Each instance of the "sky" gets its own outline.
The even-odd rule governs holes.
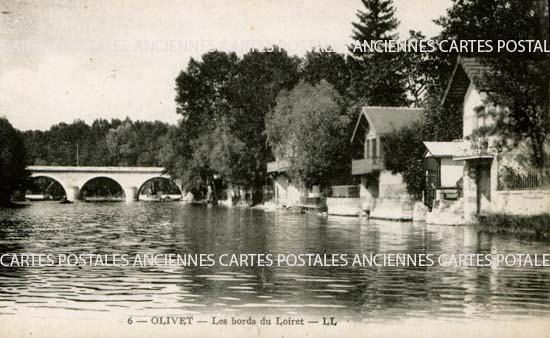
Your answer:
[[[332,45],[336,51],[345,52],[347,44],[351,43],[352,21],[356,21],[356,11],[363,8],[360,0],[177,0],[116,0],[110,1],[80,0],[0,0],[0,116],[6,117],[19,130],[48,129],[52,124],[80,119],[90,123],[97,118],[130,118],[134,120],[159,120],[171,123],[177,122],[175,98],[175,78],[186,66],[191,56],[196,58],[213,48],[228,51],[233,50],[242,55],[248,48],[276,44],[288,50],[291,54],[302,55],[314,45]],[[394,0],[401,38],[406,37],[411,29],[420,30],[430,38],[440,32],[432,20],[444,14],[451,0]]]

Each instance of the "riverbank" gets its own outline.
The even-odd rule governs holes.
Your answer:
[[[534,239],[550,240],[550,213],[545,214],[526,216],[522,216],[502,214],[492,214],[480,217],[478,223],[474,224],[480,232],[492,234],[501,234]],[[259,204],[251,208],[266,210],[288,210],[285,208],[275,207],[272,205],[267,205]],[[458,222],[447,223],[439,222],[434,224],[453,226],[461,224]],[[324,213],[319,213],[319,215],[327,215]]]
[[[550,213],[546,214],[529,216],[521,216],[501,214],[494,214],[480,217],[478,228],[480,232],[495,234],[502,234],[541,239],[550,239]]]

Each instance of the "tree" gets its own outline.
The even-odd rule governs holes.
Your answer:
[[[489,88],[498,88],[487,95],[486,104],[478,109],[478,114],[492,116],[494,124],[484,128],[478,128],[475,136],[483,136],[488,135],[497,137],[497,148],[502,151],[510,150],[516,147],[519,142],[527,141],[531,149],[531,163],[540,169],[545,166],[545,146],[550,132],[549,99],[550,81],[547,76],[550,72],[550,63],[543,61],[531,65],[524,62],[514,62],[512,58],[488,61],[494,71],[485,75],[480,81],[486,83]]]
[[[399,22],[395,17],[395,10],[392,0],[362,0],[365,11],[359,10],[357,14],[358,22],[352,22],[354,43],[349,48],[354,57],[349,59],[349,65],[352,71],[350,94],[356,100],[365,98],[369,105],[396,106],[402,106],[407,105],[406,88],[406,81],[401,70],[400,61],[401,55],[389,53],[370,53],[356,47],[364,42],[369,43],[374,40],[390,40],[397,39],[398,35],[396,32]]]
[[[177,111],[182,117],[176,130],[169,132],[163,141],[165,145],[161,153],[162,163],[170,175],[181,179],[184,187],[198,197],[203,195],[209,178],[214,174],[210,166],[210,153],[216,141],[213,132],[222,121],[227,121],[231,113],[230,99],[228,90],[230,83],[236,75],[237,66],[239,59],[235,53],[228,53],[216,51],[203,54],[200,60],[190,59],[186,70],[181,72],[176,79],[176,95]]]
[[[202,54],[201,60],[196,60],[192,58],[188,63],[186,71],[182,71],[176,79],[176,93],[177,113],[182,116],[182,124],[179,126],[185,129],[181,131],[191,140],[201,134],[203,129],[207,127],[214,120],[220,120],[229,113],[229,105],[228,90],[229,84],[236,75],[237,66],[239,59],[235,53],[228,53],[217,51]]]
[[[130,119],[126,119],[123,123],[115,129],[110,129],[106,136],[106,142],[111,155],[117,163],[123,166],[128,166],[136,162],[134,146],[136,146],[135,142],[137,138],[133,129],[133,124]]]
[[[396,54],[396,62],[399,63],[399,71],[405,82],[405,89],[408,100],[414,107],[420,107],[424,105],[426,100],[430,100],[430,97],[436,97],[440,98],[447,86],[449,77],[454,66],[455,56],[438,51],[430,52],[417,52],[411,51]],[[410,30],[409,35],[408,42],[425,40],[426,36],[419,31],[414,31]]]
[[[351,121],[342,108],[342,98],[334,88],[327,81],[323,80],[315,86],[302,82],[290,91],[284,91],[278,96],[276,106],[269,114],[266,121],[266,131],[268,142],[277,153],[285,153],[288,148],[292,148],[294,156],[291,160],[291,175],[296,177],[307,186],[317,185],[328,186],[345,176],[349,175],[351,159],[347,150],[349,126]]]
[[[386,40],[396,39],[398,36],[395,30],[398,28],[399,22],[395,17],[395,9],[393,5],[393,0],[361,0],[366,11],[357,10],[357,14],[358,22],[352,23],[354,29],[352,38],[357,41]]]
[[[422,123],[417,122],[394,131],[385,137],[382,143],[384,153],[392,156],[384,156],[385,168],[395,173],[401,173],[406,184],[408,193],[414,198],[419,199],[421,198],[424,187],[425,174],[422,160],[424,153],[424,147],[422,143],[425,139]]]
[[[238,64],[237,74],[230,85],[230,102],[232,109],[231,115],[228,121],[232,135],[237,138],[244,144],[242,158],[248,159],[242,162],[241,181],[245,183],[244,188],[251,189],[254,204],[262,200],[263,187],[266,183],[267,167],[267,162],[271,155],[271,150],[268,146],[265,133],[265,116],[275,105],[277,96],[281,90],[289,90],[299,82],[299,69],[300,60],[296,57],[290,57],[284,49],[273,45],[270,52],[252,51],[244,55],[242,59]]]
[[[350,79],[351,75],[346,58],[343,54],[318,51],[313,50],[306,53],[301,66],[301,78],[306,82],[315,85],[322,80],[325,80],[335,88],[341,96],[345,98],[350,84]]]
[[[430,95],[423,101],[423,107],[425,111],[422,128],[422,133],[425,138],[424,141],[446,142],[461,139],[463,135],[462,127],[463,123],[463,117],[462,110],[455,105],[451,105],[441,106],[441,95]],[[420,146],[424,149],[423,145]]]
[[[546,0],[467,0],[452,0],[452,5],[448,9],[446,15],[434,21],[443,28],[441,36],[446,39],[480,40],[514,40],[527,39],[535,37],[542,37],[541,24],[544,20],[541,16]],[[530,57],[522,53],[521,57]],[[495,49],[493,55],[498,54]],[[475,51],[471,54],[480,54]]]
[[[26,171],[25,154],[24,144],[20,133],[12,127],[8,120],[4,118],[0,118],[0,206],[5,206],[9,205],[12,193],[16,190],[23,190],[28,175]]]

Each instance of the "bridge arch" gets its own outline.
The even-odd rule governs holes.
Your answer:
[[[173,180],[169,177],[162,175],[151,177],[142,182],[138,187],[136,193],[136,197],[139,201],[142,195],[147,195],[150,199],[152,195],[156,195],[154,191],[144,191],[151,188],[146,186],[156,181],[160,181],[164,182],[163,186],[161,190],[163,193],[163,195],[168,195],[167,197],[174,199],[176,197],[173,195],[179,195],[178,199],[183,197],[183,192],[180,186]],[[169,190],[162,190],[167,188]],[[168,187],[165,185],[168,184]]]
[[[30,177],[32,181],[36,181],[42,178],[44,178],[48,179],[52,181],[52,183],[56,183],[60,186],[63,191],[63,195],[59,196],[61,197],[65,197],[67,196],[67,192],[68,190],[63,181],[58,177],[57,176],[43,173],[38,173],[40,174],[32,174]],[[28,192],[30,191],[26,191],[25,194],[29,196]],[[45,190],[43,193],[46,192]]]
[[[115,178],[108,175],[96,175],[86,178],[79,186],[78,199],[84,200],[89,199],[99,198],[101,200],[105,200],[105,197],[112,199],[114,201],[120,200],[122,201],[126,199],[126,192],[123,184]],[[115,188],[114,190],[108,186],[108,183],[113,183],[118,189]],[[107,193],[107,196],[98,196],[97,193]],[[95,186],[90,186],[90,185],[95,183]],[[90,192],[89,190],[93,190]]]

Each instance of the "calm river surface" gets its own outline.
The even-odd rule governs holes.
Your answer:
[[[0,316],[16,315],[21,311],[37,309],[94,312],[125,311],[130,314],[181,313],[247,313],[308,314],[337,313],[347,318],[374,320],[388,318],[434,317],[443,318],[495,318],[501,316],[545,316],[550,314],[550,268],[492,267],[323,267],[206,267],[202,268],[64,267],[0,268]],[[411,253],[455,254],[462,253],[548,253],[548,243],[477,234],[475,227],[455,227],[368,220],[249,209],[195,206],[176,203],[81,203],[65,205],[49,202],[40,202],[21,209],[0,210],[0,253],[206,253]]]

